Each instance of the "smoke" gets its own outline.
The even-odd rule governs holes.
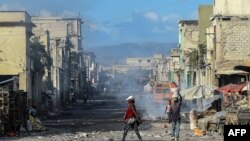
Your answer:
[[[111,82],[111,88],[114,93],[115,91],[115,95],[118,101],[124,101],[123,104],[127,104],[126,97],[130,96],[134,96],[135,98],[135,103],[136,107],[144,120],[154,120],[165,119],[167,118],[167,114],[165,114],[165,108],[167,103],[161,102],[163,103],[157,103],[154,101],[154,97],[153,93],[148,93],[144,92],[144,87],[149,81],[149,72],[145,71],[143,71],[140,69],[132,69],[125,73],[116,73],[114,78]],[[211,102],[212,104],[213,99],[205,100],[204,99],[186,100],[183,97],[183,100],[181,108],[181,112],[184,113],[189,113],[192,109],[196,109],[198,111],[203,111],[211,107]],[[186,114],[182,114],[183,117]],[[185,118],[187,118],[186,115]]]
[[[137,101],[136,105],[138,105],[138,107],[145,109],[142,114],[144,120],[145,119],[152,120],[156,120],[160,118],[166,118],[166,115],[164,114],[165,110],[165,105],[163,103],[159,104],[160,103],[155,103],[153,100],[153,94],[149,94],[143,93],[144,94],[139,96],[137,95],[136,97]]]
[[[116,73],[115,77],[112,81],[111,88],[115,93],[116,98],[120,101],[124,101],[124,104],[127,104],[125,98],[131,95],[135,97],[135,104],[138,112],[139,112],[143,119],[150,120],[156,120],[160,118],[166,118],[166,115],[164,114],[165,110],[165,105],[164,103],[160,104],[156,104],[154,101],[152,93],[145,93],[143,88],[147,83],[149,81],[148,76],[149,76],[149,72],[138,69],[139,70],[129,70],[129,72],[125,74],[120,73]]]

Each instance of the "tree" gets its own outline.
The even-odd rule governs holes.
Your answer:
[[[200,69],[204,69],[206,66],[205,59],[207,51],[207,46],[204,44],[199,44],[198,48],[199,46],[199,67]]]
[[[30,48],[31,48],[30,53],[30,57],[33,61],[33,65],[35,73],[36,72],[41,72],[45,73],[44,72],[45,67],[50,67],[52,64],[52,60],[51,58],[45,49],[45,46],[41,44],[38,42],[32,42]]]

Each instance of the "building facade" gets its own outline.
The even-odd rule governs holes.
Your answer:
[[[49,32],[50,42],[49,41],[50,56],[52,56],[52,60],[51,75],[53,87],[52,93],[53,105],[53,109],[56,110],[60,109],[62,105],[66,103],[69,99],[70,89],[70,79],[71,75],[70,64],[70,48],[72,48],[72,44],[69,39],[69,25],[68,21],[63,19],[54,17],[50,18],[33,17],[32,20],[33,22],[36,26],[33,31],[35,35],[39,35],[47,31]]]
[[[179,22],[179,39],[180,59],[180,64],[179,79],[181,87],[182,88],[187,88],[194,85],[198,83],[199,77],[197,77],[197,66],[195,61],[197,61],[197,59],[192,59],[193,53],[197,52],[198,48],[199,34],[198,21],[196,20],[183,20]]]
[[[247,81],[246,76],[247,72],[235,70],[234,69],[235,66],[239,65],[245,61],[250,59],[249,54],[249,45],[250,39],[249,41],[250,33],[249,26],[250,22],[249,17],[250,19],[250,10],[245,7],[250,7],[250,2],[245,0],[234,1],[232,0],[214,0],[214,14],[211,19],[212,23],[211,27],[207,29],[212,34],[208,35],[208,38],[212,39],[208,44],[209,49],[212,51],[211,56],[213,56],[214,64],[214,68],[216,79],[216,85],[221,86],[231,83],[239,83]],[[210,35],[213,34],[213,36]]]
[[[93,84],[97,83],[98,73],[97,74],[98,70],[98,66],[96,62],[95,61],[95,57],[96,57],[94,53],[92,52],[86,52],[84,55],[84,59],[85,63],[84,63],[86,66],[86,71],[87,81],[92,83]]]
[[[212,52],[207,45],[208,39],[209,41],[211,40],[206,38],[208,34],[210,38],[212,38],[213,34],[209,32],[211,31],[207,31],[207,28],[210,27],[212,22],[211,22],[210,18],[212,17],[213,13],[213,6],[211,5],[200,5],[198,9],[199,18],[198,20],[199,26],[198,24],[199,30],[199,45],[197,46],[202,47],[197,49],[200,51],[198,51],[203,58],[200,58],[200,63],[198,69],[198,71],[200,79],[200,84],[210,85],[214,85],[214,80],[213,82],[214,76],[213,78],[214,74],[212,70],[213,68],[211,58],[212,60],[211,54]],[[212,79],[210,78],[213,77]],[[202,54],[203,53],[205,54]]]
[[[213,0],[213,6],[214,10],[213,11],[213,15],[217,15],[232,16],[240,16],[238,15],[244,16],[248,16],[250,12],[249,5],[250,5],[250,1],[246,0]]]
[[[0,11],[0,67],[0,75],[14,75],[19,77],[19,89],[24,91],[28,93],[28,98],[30,103],[31,103],[32,95],[31,91],[32,87],[31,80],[30,82],[31,76],[31,62],[29,57],[30,55],[30,38],[32,34],[32,28],[34,25],[32,24],[31,17],[27,12],[23,11]]]

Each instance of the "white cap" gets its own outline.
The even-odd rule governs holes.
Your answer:
[[[134,97],[133,96],[129,96],[126,100],[134,100]]]

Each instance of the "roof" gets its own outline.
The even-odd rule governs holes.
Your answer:
[[[36,25],[31,22],[0,22],[0,26],[27,26],[36,27]]]
[[[26,11],[18,10],[14,11],[16,10],[10,11],[6,11],[0,10],[0,12],[5,13],[3,12],[8,13],[25,13],[30,16],[28,12]]]
[[[215,73],[218,75],[232,75],[236,74],[241,75],[248,74],[248,72],[240,70],[235,70],[231,69],[233,70],[219,70]]]
[[[65,18],[56,16],[52,17],[46,17],[34,16],[33,15],[32,20],[77,20],[83,22],[83,19],[81,18],[76,17],[74,18],[75,17],[71,18]]]
[[[250,70],[250,62],[249,62],[242,60],[229,60],[225,61],[216,63],[219,65],[217,65],[218,69],[216,73],[216,74],[221,75],[226,75],[241,74],[248,74],[250,71],[245,70],[246,69],[237,69],[237,66],[240,66],[249,65],[249,70]]]
[[[179,23],[181,23],[191,25],[198,25],[198,20],[180,20]]]
[[[11,82],[17,79],[17,76],[9,75],[3,75],[1,76],[0,77],[0,85]]]

